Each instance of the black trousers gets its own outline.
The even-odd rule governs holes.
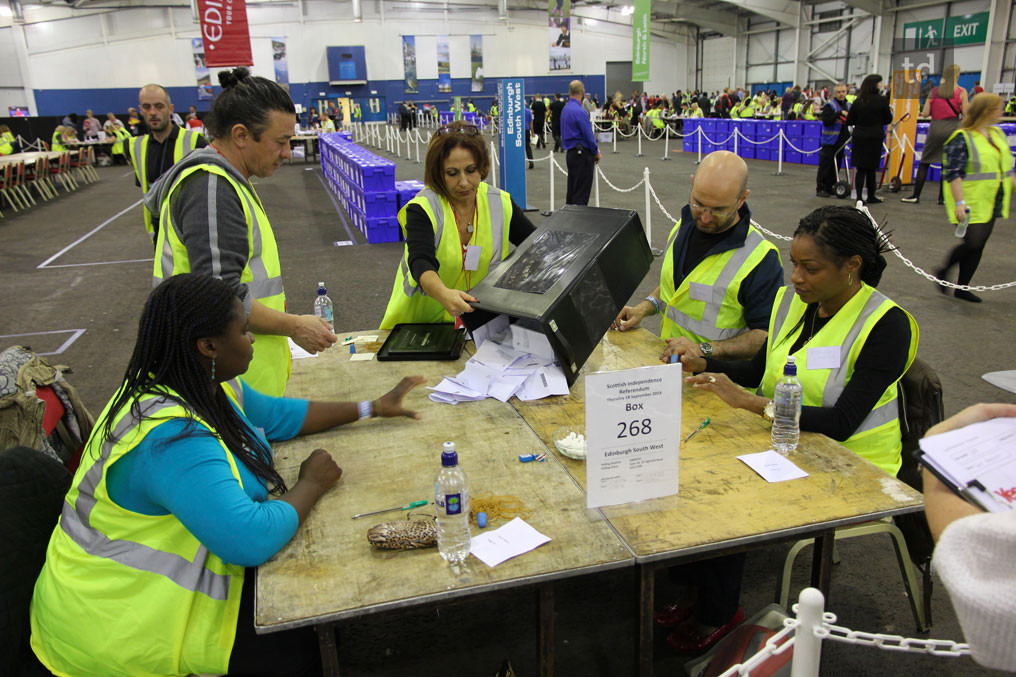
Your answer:
[[[537,139],[536,147],[537,149],[546,147],[545,136],[545,119],[535,118],[534,121],[534,132],[536,133]]]
[[[557,132],[552,134],[555,144],[553,152],[563,151],[562,140],[561,132],[558,130]]]
[[[943,272],[948,273],[951,268],[958,264],[959,272],[957,283],[963,285],[969,285],[982,257],[985,246],[993,230],[995,219],[994,217],[986,223],[977,224],[973,223],[969,224],[962,243],[953,248],[947,257]]]
[[[593,153],[585,149],[576,147],[567,151],[566,158],[566,163],[568,171],[567,184],[566,204],[583,205],[588,205],[589,198],[595,171],[595,157]]]
[[[837,182],[837,169],[842,166],[844,154],[842,147],[837,154],[836,149],[840,147],[835,145],[822,145],[820,151],[816,182],[816,191],[819,192],[823,191],[832,193]]]
[[[319,644],[315,630],[309,627],[261,635],[255,633],[253,624],[254,614],[255,568],[248,568],[245,573],[234,645],[230,656],[228,677],[319,677],[322,673]]]
[[[717,627],[725,625],[733,618],[738,609],[744,568],[746,559],[745,552],[671,567],[669,571],[670,577],[677,582],[696,587],[698,591],[694,617],[699,623]]]

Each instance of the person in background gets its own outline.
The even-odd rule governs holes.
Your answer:
[[[334,122],[333,121],[325,110],[322,110],[319,116],[318,123],[319,130],[323,133],[328,133],[336,131]]]
[[[924,466],[923,489],[926,516],[933,536],[937,543],[933,560],[934,569],[948,591],[973,659],[980,665],[998,670],[1011,671],[1016,661],[1016,600],[1012,593],[1016,588],[1012,564],[1013,551],[1016,546],[1016,511],[987,513],[957,495]],[[997,403],[971,406],[929,429],[926,438],[996,418],[1016,418],[1016,405]]]
[[[816,197],[829,197],[833,194],[839,168],[842,163],[846,142],[851,134],[845,123],[849,107],[846,101],[846,85],[842,83],[835,84],[833,98],[823,107],[821,117],[822,123],[819,162],[816,179]]]
[[[201,134],[203,134],[204,130],[202,121],[198,118],[197,114],[192,112],[188,114],[187,127],[191,130]]]
[[[928,132],[914,184],[913,194],[900,199],[905,203],[918,203],[931,164],[942,165],[943,146],[959,125],[960,117],[966,113],[969,105],[967,93],[957,82],[960,72],[960,65],[954,64],[944,70],[940,84],[931,90],[921,113],[921,117],[932,119]],[[944,181],[940,185],[939,204],[943,203],[942,193]]]
[[[51,139],[51,145],[50,150],[54,152],[65,152],[67,149],[64,143],[69,140],[68,136],[73,133],[72,128],[65,127],[64,125],[58,125],[53,132]]]
[[[148,84],[141,88],[138,95],[140,108],[144,115],[148,133],[133,137],[127,145],[128,157],[134,169],[136,186],[140,187],[144,195],[153,183],[171,167],[194,149],[206,147],[208,143],[200,133],[189,129],[184,130],[171,120],[174,110],[168,91],[159,84]],[[143,215],[145,229],[154,245],[158,236],[159,220],[158,213],[145,209]]]
[[[947,140],[944,148],[943,181],[949,185],[944,192],[945,209],[950,222],[956,224],[965,220],[970,220],[962,241],[947,256],[944,266],[934,272],[937,278],[945,280],[954,266],[959,268],[957,284],[969,285],[981,259],[986,244],[992,233],[996,219],[1008,219],[1011,196],[1016,179],[1013,156],[1005,133],[996,124],[1002,115],[1002,101],[998,94],[982,93],[974,97],[958,129]],[[971,291],[955,289],[955,298],[978,304],[983,300]],[[939,290],[944,294],[948,289],[938,284]]]
[[[132,137],[119,120],[112,121],[114,122],[107,121],[103,127],[108,138],[115,138],[116,140],[111,149],[114,163],[119,164],[130,164],[127,147]]]
[[[76,113],[67,113],[61,121],[61,125],[73,132],[74,136],[76,137],[78,133],[79,117]]]
[[[312,354],[327,348],[338,340],[326,321],[312,315],[296,315],[286,312],[286,298],[276,238],[262,203],[250,178],[268,178],[288,157],[296,119],[294,105],[287,91],[271,80],[253,76],[243,67],[218,73],[222,88],[205,123],[214,139],[209,147],[195,150],[156,180],[144,199],[147,209],[160,217],[153,276],[155,286],[168,277],[187,272],[212,274],[226,281],[243,301],[251,329],[260,345],[244,381],[262,393],[276,397],[282,396],[289,378],[291,361],[288,338]]]
[[[405,252],[397,268],[389,303],[379,328],[389,329],[400,323],[424,322],[429,323],[451,322],[462,314],[472,312],[471,302],[477,301],[468,291],[485,277],[490,266],[506,258],[511,246],[520,244],[536,229],[509,194],[482,181],[490,170],[490,157],[478,126],[457,120],[437,129],[431,139],[426,155],[424,181],[426,188],[400,210],[398,217],[405,237]]]
[[[537,94],[533,99],[531,105],[531,109],[533,117],[533,130],[537,137],[536,148],[538,149],[546,147],[545,138],[545,128],[546,124],[547,108],[541,95]]]
[[[882,75],[870,74],[862,82],[857,100],[849,108],[846,124],[854,127],[852,134],[851,166],[856,169],[855,180],[856,199],[863,200],[862,193],[867,185],[867,197],[866,204],[877,204],[883,201],[874,195],[877,188],[875,175],[881,161],[886,125],[892,122],[893,116],[888,99],[881,94]]]
[[[563,109],[561,115],[561,130],[562,146],[566,153],[566,162],[568,170],[566,204],[587,205],[593,181],[595,168],[600,159],[600,154],[588,113],[583,109],[581,103],[585,94],[583,82],[574,79],[569,86],[570,99]]]
[[[530,108],[523,106],[524,110],[524,120],[525,128],[524,133],[526,145],[526,156],[528,160],[528,169],[531,170],[534,168],[532,143],[533,129],[533,114]]]
[[[86,110],[86,115],[82,123],[83,135],[85,140],[98,139],[99,132],[102,130],[102,124],[97,118],[93,117],[93,111],[89,109],[90,110]]]
[[[11,131],[8,125],[4,124],[0,124],[0,156],[10,155],[16,152],[20,152],[20,145]]]
[[[548,109],[550,118],[551,128],[551,133],[555,143],[553,152],[563,152],[561,124],[562,114],[565,104],[564,97],[560,94],[555,94],[555,100],[550,104]]]
[[[110,123],[114,124],[119,123],[119,125],[126,128],[122,121],[117,118],[114,113],[108,111],[107,116],[107,120],[104,124],[104,128]]]
[[[316,635],[307,629],[257,636],[253,626],[254,570],[287,545],[323,495],[334,488],[343,473],[328,450],[316,449],[301,463],[297,480],[289,487],[276,468],[270,443],[323,431],[373,416],[420,418],[402,406],[406,394],[424,378],[406,377],[392,391],[372,402],[324,402],[268,397],[241,379],[257,349],[243,305],[230,284],[207,275],[184,274],[168,279],[153,290],[140,317],[137,338],[123,381],[101,414],[87,442],[35,586],[30,612],[32,650],[45,667],[57,674],[119,676],[201,674],[320,675]]]
[[[974,95],[982,93],[985,91],[981,86],[981,84],[979,80],[975,81],[975,85],[973,89],[973,91]]]
[[[141,117],[140,117],[136,108],[130,107],[128,110],[128,118],[127,127],[132,136],[138,136],[144,133],[144,124]]]

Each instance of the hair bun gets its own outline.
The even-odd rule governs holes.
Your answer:
[[[228,89],[237,85],[247,80],[250,76],[250,71],[244,67],[238,67],[231,70],[219,72],[218,76],[219,82],[223,89]]]

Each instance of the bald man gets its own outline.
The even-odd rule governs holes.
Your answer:
[[[693,178],[690,199],[669,236],[659,285],[650,296],[635,306],[625,306],[615,321],[614,328],[622,331],[635,327],[648,315],[663,313],[661,336],[668,343],[661,359],[666,362],[671,355],[733,359],[751,359],[765,343],[773,301],[777,291],[783,284],[783,271],[778,249],[750,224],[750,210],[746,202],[749,193],[747,167],[742,159],[728,151],[717,151],[705,157]]]
[[[209,144],[200,133],[192,130],[184,130],[172,121],[174,110],[168,91],[160,85],[148,84],[139,91],[139,106],[149,133],[131,138],[128,148],[128,155],[135,172],[136,183],[146,194],[151,185],[166,171],[194,149],[205,147]],[[144,210],[144,224],[154,246],[158,232],[158,216]]]
[[[594,177],[595,165],[600,159],[600,154],[592,128],[589,113],[581,106],[585,95],[584,85],[580,80],[570,82],[569,89],[570,99],[563,108],[561,116],[561,125],[562,145],[566,153],[566,162],[568,170],[566,204],[587,205]]]

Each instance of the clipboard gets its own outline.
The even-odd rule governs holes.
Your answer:
[[[400,323],[394,327],[377,354],[378,361],[450,361],[459,359],[466,340],[466,332],[464,328],[456,329],[453,323]]]
[[[919,448],[914,451],[914,455],[920,465],[928,470],[942,483],[963,499],[987,512],[1005,512],[1012,509],[995,499],[976,478],[965,486],[944,472],[935,464],[933,456]]]

